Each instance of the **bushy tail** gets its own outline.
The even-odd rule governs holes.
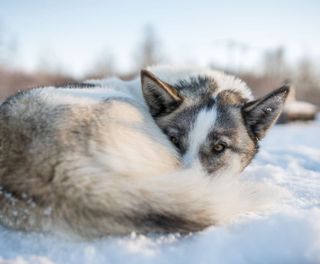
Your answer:
[[[171,211],[188,218],[190,221],[198,221],[200,215],[212,224],[222,224],[231,221],[240,215],[252,212],[264,212],[270,209],[283,198],[289,194],[283,189],[266,183],[250,181],[239,178],[239,175],[224,175],[211,177],[200,171],[193,169],[182,170],[173,174],[146,179],[142,182],[137,183],[136,187],[148,195],[144,196],[148,198],[148,203],[156,210]]]

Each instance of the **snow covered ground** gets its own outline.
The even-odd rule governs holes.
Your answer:
[[[8,230],[0,226],[0,264],[15,264],[88,263],[159,263],[238,263],[320,263],[320,118],[315,122],[300,124],[281,125],[274,127],[262,144],[260,152],[254,161],[246,170],[242,176],[250,179],[269,182],[284,187],[294,195],[285,204],[281,204],[275,211],[267,215],[248,215],[241,218],[229,225],[221,227],[212,227],[202,232],[183,237],[177,235],[155,236],[140,236],[133,235],[120,238],[107,238],[92,242],[73,242],[38,234],[25,234]]]

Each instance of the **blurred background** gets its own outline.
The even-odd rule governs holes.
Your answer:
[[[19,90],[42,85],[60,84],[92,78],[99,78],[111,76],[118,76],[123,79],[130,79],[136,76],[140,69],[148,65],[162,63],[204,66],[236,74],[245,80],[253,90],[255,95],[259,96],[289,81],[295,85],[297,98],[320,106],[320,1],[285,1],[281,0],[257,1],[244,0],[240,1],[211,1],[207,0],[189,1],[148,1],[144,0],[130,1],[75,0],[30,0],[26,1],[10,0],[1,0],[0,5],[0,101]]]

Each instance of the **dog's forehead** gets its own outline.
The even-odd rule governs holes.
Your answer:
[[[185,99],[189,101],[190,105],[195,104],[199,104],[205,107],[209,103],[213,100],[218,102],[223,105],[242,105],[250,99],[243,88],[242,83],[239,84],[235,78],[234,82],[230,81],[226,87],[222,82],[218,83],[213,77],[203,76],[197,76],[195,77],[190,77],[186,79],[179,80],[174,86]]]
[[[174,86],[179,92],[181,94],[185,97],[190,97],[195,98],[199,97],[203,98],[205,96],[212,96],[218,89],[219,88],[215,80],[206,76],[200,76],[192,77],[192,76],[187,79],[179,80]]]
[[[248,99],[244,97],[237,91],[230,90],[214,91],[218,88],[212,88],[211,92],[206,91],[202,95],[200,90],[196,95],[193,91],[190,96],[191,97],[186,98],[186,103],[176,114],[178,118],[185,119],[189,121],[191,120],[195,121],[196,117],[200,114],[201,111],[209,111],[209,109],[214,108],[216,113],[220,120],[232,121],[239,111],[244,104]],[[210,118],[210,115],[207,117]]]
[[[241,107],[242,97],[238,96],[238,94],[233,92],[224,91],[222,95],[214,96],[203,98],[203,100],[191,105],[186,106],[185,108],[181,110],[177,113],[173,123],[179,127],[186,129],[190,131],[196,126],[207,131],[208,135],[210,133],[224,134],[228,136],[234,135],[238,128],[241,124]]]
[[[175,120],[179,122],[181,124],[187,126],[193,126],[193,124],[202,112],[207,111],[215,106],[216,102],[215,98],[209,97],[204,100],[191,103],[189,102],[186,106],[182,106],[182,109],[179,109],[175,116]],[[207,117],[207,121],[210,122],[210,114],[208,114]],[[213,115],[212,113],[212,117],[213,119]]]

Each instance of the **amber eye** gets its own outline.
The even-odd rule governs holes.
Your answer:
[[[226,147],[225,145],[220,143],[221,144],[217,144],[213,146],[213,151],[216,152],[220,153],[224,151]]]
[[[174,145],[178,145],[179,142],[177,137],[173,136],[172,137],[171,135],[170,140]]]

